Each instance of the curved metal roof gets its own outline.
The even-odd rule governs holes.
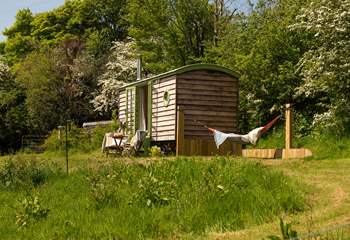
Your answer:
[[[144,79],[130,83],[119,88],[122,89],[128,87],[145,84],[147,82],[168,77],[174,75],[176,75],[192,71],[199,70],[211,70],[225,73],[232,76],[236,78],[239,78],[239,74],[225,67],[213,64],[191,64],[193,65],[188,65],[157,75]]]

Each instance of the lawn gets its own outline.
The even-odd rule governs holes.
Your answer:
[[[348,196],[350,179],[350,159],[328,160],[278,160],[260,161],[227,157],[201,158],[152,158],[120,159],[113,157],[106,158],[97,153],[87,155],[75,154],[70,158],[70,175],[65,175],[65,158],[52,155],[18,155],[11,158],[19,166],[13,169],[7,165],[7,177],[13,173],[20,178],[8,179],[1,184],[0,201],[3,206],[0,210],[0,233],[3,239],[167,239],[171,238],[192,239],[260,239],[272,234],[279,235],[278,218],[282,217],[285,221],[292,222],[292,226],[300,233],[312,232],[327,227],[349,222],[350,218],[350,201]],[[39,196],[41,210],[49,209],[46,217],[39,218],[28,217],[28,226],[20,227],[16,220],[23,220],[19,216],[23,215],[23,206],[19,203],[24,199],[31,200],[31,196]],[[2,170],[8,157],[1,157]],[[29,167],[30,171],[20,172]],[[4,170],[0,178],[4,179]]]
[[[108,158],[77,155],[72,158],[69,176],[64,173],[64,158],[53,157],[42,155],[18,155],[11,158],[11,162],[3,158],[0,178],[2,182],[0,200],[3,206],[0,211],[0,233],[3,239],[34,239],[102,239],[187,238],[205,237],[212,232],[222,232],[233,231],[273,221],[279,214],[292,214],[305,210],[305,187],[292,178],[286,176],[280,171],[256,162],[226,157],[203,158],[125,159]],[[34,201],[35,197],[39,199],[39,203]]]

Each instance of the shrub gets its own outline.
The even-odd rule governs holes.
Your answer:
[[[149,149],[149,151],[151,156],[153,157],[157,157],[162,155],[161,148],[155,145],[153,146]]]
[[[26,159],[19,157],[11,158],[5,161],[4,167],[0,169],[0,183],[4,186],[8,188],[26,187],[35,187],[40,185],[44,183],[52,172],[53,172],[50,167],[42,162],[39,163],[36,159],[32,158],[26,158]]]
[[[113,175],[109,175],[105,178],[104,178],[96,174],[95,174],[93,175],[92,175],[87,178],[91,186],[90,197],[94,202],[97,209],[99,209],[103,207],[108,206],[116,207],[118,204],[118,195],[116,194],[116,190],[114,185],[113,184],[113,179],[108,179],[116,177]]]
[[[20,200],[17,208],[18,210],[16,213],[16,224],[20,227],[25,227],[31,224],[33,224],[41,220],[45,219],[48,215],[49,210],[42,207],[38,196],[36,195],[33,196],[29,194],[21,201]]]
[[[108,132],[114,131],[115,124],[107,126],[98,126],[89,132],[85,129],[79,128],[73,124],[68,132],[68,138],[67,140],[69,152],[90,152],[99,149],[101,146],[104,135]],[[62,129],[60,139],[58,137],[58,130],[53,130],[50,135],[45,142],[44,146],[47,152],[64,152],[66,146],[65,137],[66,139],[65,133],[66,135],[65,129]]]
[[[173,180],[171,181],[153,176],[152,171],[149,174],[143,177],[139,180],[138,188],[136,192],[135,197],[136,202],[138,202],[142,205],[150,207],[157,206],[168,205],[171,201],[176,199],[177,187],[176,183]]]

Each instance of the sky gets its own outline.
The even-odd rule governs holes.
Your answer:
[[[47,11],[55,8],[63,4],[65,0],[0,0],[0,41],[6,40],[2,34],[3,30],[7,27],[11,26],[14,23],[15,19],[16,13],[19,9],[28,8],[34,13],[37,13]]]
[[[28,8],[34,13],[37,13],[46,11],[51,10],[63,4],[65,0],[0,0],[0,41],[6,40],[2,34],[3,30],[13,24],[15,20],[16,13],[19,9]],[[235,3],[235,7],[239,8],[244,11],[246,11],[246,0],[239,0]]]

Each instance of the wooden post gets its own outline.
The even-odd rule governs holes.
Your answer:
[[[286,108],[285,115],[286,119],[285,126],[285,153],[283,158],[287,159],[289,156],[290,151],[292,148],[292,109],[291,104],[286,104]]]
[[[292,110],[291,104],[286,104],[286,116],[285,137],[285,148],[287,149],[291,149],[292,147]]]
[[[177,117],[176,142],[176,156],[178,156],[184,154],[184,112],[182,107],[178,105],[177,110]]]

